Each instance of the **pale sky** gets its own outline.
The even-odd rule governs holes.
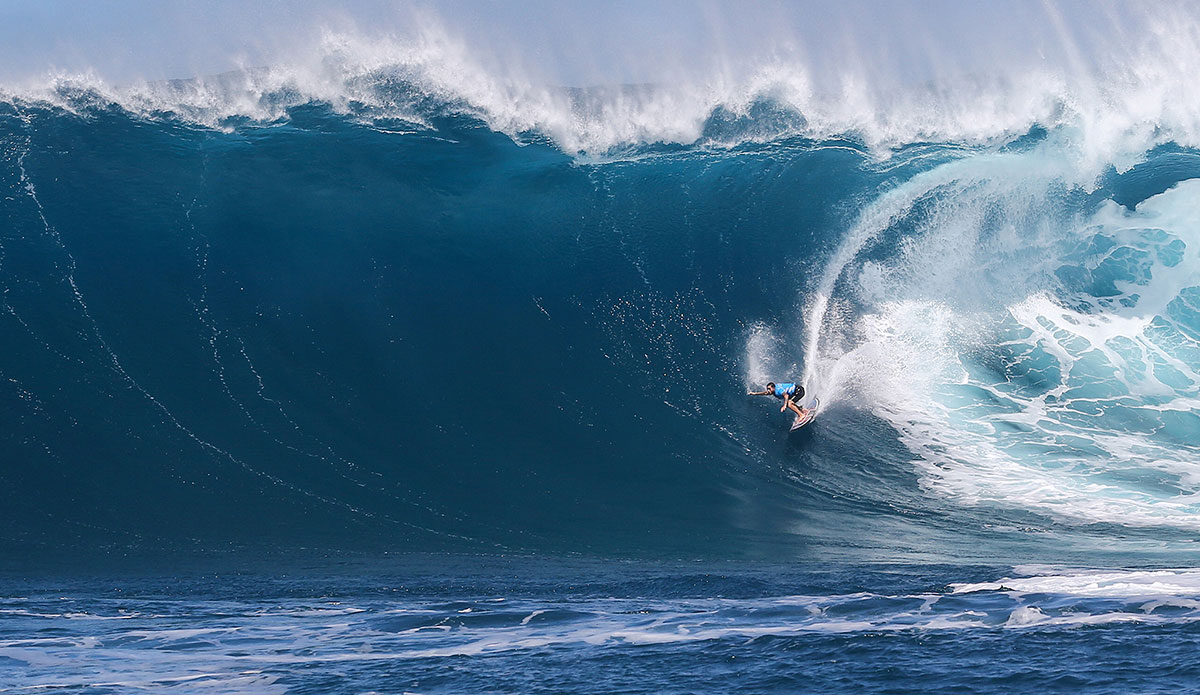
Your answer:
[[[517,2],[450,0],[434,3],[362,0],[333,3],[310,0],[103,0],[0,0],[0,82],[34,80],[56,70],[71,73],[90,71],[111,82],[206,75],[240,67],[276,64],[313,47],[323,31],[352,31],[365,36],[408,35],[422,16],[434,16],[447,30],[499,61],[514,59],[537,65],[544,79],[565,85],[655,81],[669,74],[662,66],[701,65],[710,70],[741,59],[762,61],[778,55],[799,56],[818,69],[850,60],[864,61],[877,70],[895,69],[897,79],[927,79],[945,71],[972,72],[1015,56],[1065,62],[1087,60],[1090,53],[1119,47],[1138,26],[1139,10],[1162,4],[963,0],[820,2],[679,0],[598,2],[539,0]]]

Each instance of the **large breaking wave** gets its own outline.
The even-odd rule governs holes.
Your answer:
[[[1200,276],[1200,111],[1191,78],[1200,68],[1200,23],[1185,10],[1167,8],[1140,21],[1123,48],[1053,64],[1017,58],[997,69],[878,87],[859,64],[829,74],[790,53],[673,82],[586,88],[559,87],[491,67],[438,25],[405,40],[330,34],[306,62],[235,71],[215,77],[114,86],[95,76],[69,75],[6,91],[0,107],[0,254],[5,516],[10,540],[49,545],[75,540],[141,544],[256,542],[397,548],[462,547],[736,554],[847,552],[957,556],[1147,550],[1184,554],[1197,521]],[[746,387],[788,376],[802,378],[826,410],[804,438],[787,440],[778,414],[743,396]]]

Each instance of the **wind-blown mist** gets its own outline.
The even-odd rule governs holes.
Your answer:
[[[430,116],[444,112],[471,114],[514,138],[548,137],[566,152],[597,155],[641,143],[726,144],[791,135],[825,138],[847,135],[878,149],[919,141],[994,143],[1038,127],[1078,127],[1083,163],[1102,166],[1120,154],[1136,156],[1149,141],[1194,144],[1200,133],[1194,88],[1200,20],[1187,5],[1016,4],[962,8],[952,3],[907,9],[854,3],[835,11],[817,5],[725,7],[664,4],[643,7],[561,8],[554,4],[500,8],[454,3],[435,9],[408,4],[364,3],[336,11],[300,4],[279,23],[269,8],[166,6],[160,16],[132,21],[124,31],[137,32],[121,66],[105,67],[107,51],[71,59],[49,56],[7,79],[12,97],[43,98],[68,108],[109,101],[142,115],[169,112],[207,126],[227,126],[245,119],[267,123],[286,118],[289,107],[316,102],[367,121],[399,120],[428,128]],[[62,45],[87,44],[87,35],[50,14],[40,17],[40,28]],[[226,55],[213,54],[226,44],[244,46]],[[179,37],[183,45],[160,46],[163,37]]]

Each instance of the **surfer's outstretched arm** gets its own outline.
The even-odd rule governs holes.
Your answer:
[[[763,391],[754,391],[748,392],[748,395],[755,396],[773,395],[773,392],[770,390]]]

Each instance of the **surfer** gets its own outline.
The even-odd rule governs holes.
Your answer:
[[[808,414],[809,410],[799,405],[798,400],[804,396],[805,392],[803,387],[794,383],[780,383],[768,382],[765,390],[760,392],[750,392],[749,395],[773,396],[783,400],[783,405],[779,412],[784,412],[789,409],[796,413],[798,420]]]

